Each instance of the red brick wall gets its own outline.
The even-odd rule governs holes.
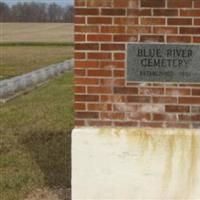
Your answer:
[[[127,126],[150,127],[168,127],[191,128],[200,128],[200,83],[196,84],[189,84],[155,83],[151,82],[147,83],[133,83],[127,82],[125,77],[126,59],[126,44],[129,42],[158,43],[200,43],[200,0],[75,0],[75,60],[75,104],[76,126]]]

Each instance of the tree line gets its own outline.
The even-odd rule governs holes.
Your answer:
[[[34,2],[16,3],[15,5],[11,6],[3,2],[0,2],[0,22],[65,22],[69,23],[73,22],[73,18],[74,12],[73,6],[61,6],[55,3],[49,3],[51,4],[44,3]]]

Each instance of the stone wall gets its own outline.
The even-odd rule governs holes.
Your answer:
[[[53,64],[48,66],[23,75],[0,81],[0,101],[4,102],[4,100],[8,99],[15,95],[16,95],[16,93],[25,91],[30,89],[46,81],[55,76],[65,72],[72,69],[74,62],[73,58],[72,60],[68,60],[61,63]]]
[[[188,128],[200,128],[200,83],[165,83],[143,82],[130,82],[126,80],[126,65],[127,43],[165,43],[174,44],[178,43],[189,44],[196,44],[200,43],[200,0],[96,0],[75,0],[75,96],[76,126],[125,126],[148,127],[165,127]]]

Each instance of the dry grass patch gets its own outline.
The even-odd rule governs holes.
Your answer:
[[[26,73],[46,66],[50,64],[61,62],[70,58],[73,57],[73,47],[67,47],[63,46],[59,47],[53,46],[34,46],[32,47],[0,47],[0,80],[12,77]]]
[[[73,24],[61,23],[0,23],[0,30],[1,28],[0,35],[0,42],[51,42],[72,42],[74,33],[73,32]]]
[[[46,188],[42,189],[38,189],[34,191],[30,194],[28,196],[25,200],[71,200],[71,193],[70,189],[51,189]]]
[[[1,175],[0,182],[1,200],[23,200],[24,198],[41,200],[39,197],[43,196],[47,199],[51,197],[56,197],[60,200],[64,200],[62,197],[70,186],[71,174],[71,131],[74,125],[73,118],[74,118],[73,105],[73,74],[70,72],[62,76],[50,81],[46,86],[38,89],[26,95],[20,97],[6,104],[0,105],[0,169]],[[49,188],[44,190],[41,188]]]

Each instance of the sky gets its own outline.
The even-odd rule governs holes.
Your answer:
[[[0,2],[4,2],[10,5],[12,5],[18,2],[29,2],[33,1],[38,2],[43,2],[50,3],[54,2],[60,5],[70,5],[68,4],[72,5],[74,1],[75,0],[0,0]]]

